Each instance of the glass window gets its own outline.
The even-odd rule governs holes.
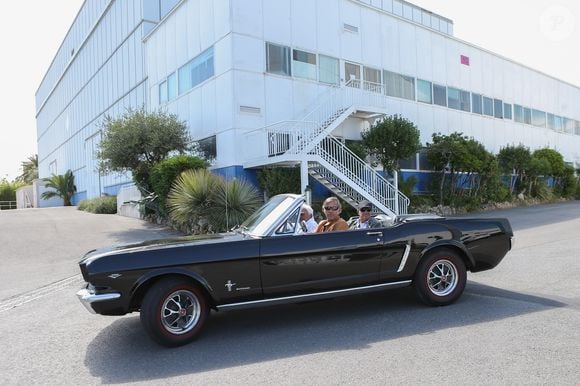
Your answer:
[[[428,160],[426,151],[422,150],[419,153],[419,170],[433,170],[433,166],[430,164]]]
[[[290,49],[289,47],[266,43],[266,71],[270,73],[281,75],[291,76],[290,57]]]
[[[382,93],[381,75],[381,71],[379,70],[367,67],[363,67],[364,82],[364,86],[365,90],[367,90],[375,92]]]
[[[483,96],[483,114],[489,116],[493,116],[493,100],[490,98]]]
[[[499,118],[503,118],[503,104],[502,100],[496,99],[493,100],[494,106],[494,117]]]
[[[535,126],[542,127],[546,127],[546,113],[538,110],[532,109],[532,124]]]
[[[473,113],[482,114],[482,96],[479,94],[472,93],[472,111]]]
[[[177,94],[177,79],[176,72],[175,72],[168,76],[167,81],[167,88],[168,100],[172,100],[176,98]]]
[[[294,76],[307,79],[316,80],[316,55],[311,53],[294,49],[293,52],[293,72]]]
[[[570,133],[574,133],[574,120],[567,118],[563,118],[563,125],[565,132]]]
[[[555,130],[555,117],[553,114],[549,113],[547,115],[547,128],[552,129],[550,130]]]
[[[207,50],[203,52],[183,66],[178,69],[178,91],[180,95],[196,86],[214,75],[213,46]]]
[[[515,104],[514,105],[514,120],[517,122],[523,123],[524,121],[523,107],[519,105]]]
[[[554,116],[555,124],[555,130],[558,131],[562,131],[562,117],[558,116]]]
[[[512,119],[512,105],[507,103],[504,103],[503,106],[504,119]]]
[[[433,84],[433,103],[437,105],[443,106],[447,107],[447,91],[445,86],[441,86],[439,85]]]
[[[335,58],[322,55],[319,55],[319,81],[325,83],[338,85],[340,80],[339,60]]]
[[[530,108],[524,107],[524,123],[529,124],[531,124],[531,110]]]
[[[460,108],[460,90],[453,88],[449,87],[447,88],[448,102],[448,107],[452,109],[456,109],[459,110]]]
[[[217,155],[216,137],[215,135],[210,137],[202,139],[197,142],[197,148],[202,157],[207,160],[211,161],[215,159]]]
[[[416,154],[413,154],[412,156],[406,159],[400,160],[399,161],[399,165],[400,169],[409,169],[416,170],[417,168],[417,159]]]
[[[345,79],[346,83],[351,82],[351,87],[359,87],[360,85],[361,73],[360,69],[360,65],[352,63],[346,62],[345,63]]]
[[[167,85],[167,81],[163,81],[163,82],[159,84],[159,103],[166,103],[168,100]]]
[[[417,79],[417,101],[431,104],[432,102],[432,86],[431,82],[425,81],[426,80]]]
[[[466,91],[460,90],[460,109],[463,111],[470,112],[471,107],[470,104],[470,93]]]
[[[575,121],[575,133],[576,135],[580,135],[580,121]]]
[[[415,100],[415,85],[413,77],[405,76],[397,73],[391,72],[385,70],[383,73],[383,77],[384,81],[386,94],[390,96],[398,97],[413,100]]]

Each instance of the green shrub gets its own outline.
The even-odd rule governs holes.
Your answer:
[[[187,170],[191,170],[204,169],[208,166],[207,162],[198,157],[186,155],[178,155],[162,161],[157,164],[152,168],[149,180],[150,185],[154,192],[159,197],[158,201],[159,205],[159,214],[163,217],[167,217],[166,200],[172,185],[176,178],[183,172]]]
[[[77,209],[97,214],[117,214],[117,201],[115,196],[105,196],[86,200],[83,200],[78,204]]]

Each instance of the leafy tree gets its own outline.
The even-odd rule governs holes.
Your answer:
[[[44,199],[50,199],[54,197],[61,197],[64,202],[64,206],[71,206],[71,200],[77,189],[74,183],[74,176],[71,170],[69,170],[63,175],[53,175],[52,177],[43,179],[47,182],[45,186],[48,188],[55,189],[52,191],[46,191],[42,193],[41,197]]]
[[[433,143],[427,143],[426,152],[427,158],[430,164],[437,170],[441,171],[439,190],[439,201],[442,206],[443,204],[444,190],[446,173],[450,172],[453,176],[455,169],[455,165],[459,165],[461,159],[465,158],[467,149],[463,146],[467,139],[462,133],[455,132],[448,135],[443,135],[440,133],[433,133],[432,137]]]
[[[20,182],[30,183],[34,180],[38,178],[38,155],[36,154],[29,157],[28,156],[27,161],[23,161],[21,165],[22,169],[22,174],[15,178],[17,182]]]
[[[399,160],[407,158],[419,151],[421,147],[419,139],[419,131],[413,123],[399,115],[388,116],[379,121],[368,129],[362,132],[362,144],[369,154],[374,155],[381,164],[386,172],[391,173],[399,170]]]
[[[294,193],[299,194],[301,190],[300,168],[292,168],[277,167],[273,168],[263,168],[258,173],[258,181],[261,187],[269,197],[282,193]]]
[[[258,191],[250,184],[242,180],[229,181],[206,170],[190,170],[184,172],[177,178],[170,192],[167,200],[170,218],[178,223],[192,228],[196,231],[217,232],[226,230],[244,221],[261,203]]]
[[[149,112],[142,108],[138,110],[128,110],[119,118],[114,119],[110,117],[106,118],[102,126],[103,136],[97,155],[100,160],[101,170],[106,172],[115,171],[120,172],[131,171],[136,184],[144,195],[149,194],[152,190],[149,184],[149,176],[153,167],[173,153],[183,153],[189,150],[190,139],[187,128],[184,122],[178,120],[176,115],[161,111]]]
[[[565,166],[564,160],[562,155],[557,151],[553,149],[547,148],[543,148],[533,152],[533,157],[540,159],[545,159],[549,163],[551,171],[551,175],[558,177],[562,176],[564,172]]]
[[[173,183],[180,174],[187,170],[205,169],[208,165],[206,161],[194,156],[184,155],[176,155],[160,162],[155,165],[151,170],[149,181],[150,186],[159,199],[159,212],[161,216],[166,217],[166,199]]]
[[[526,171],[530,166],[531,158],[531,154],[529,149],[521,144],[517,146],[508,146],[501,149],[498,155],[498,160],[501,171],[510,175],[510,194],[512,196],[518,184],[523,184]]]

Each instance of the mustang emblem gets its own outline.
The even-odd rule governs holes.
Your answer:
[[[232,287],[236,285],[236,283],[232,283],[229,279],[225,285],[226,288],[227,286],[228,292],[231,292],[232,288]]]

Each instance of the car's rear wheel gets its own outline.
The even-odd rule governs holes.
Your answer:
[[[466,282],[466,267],[464,262],[460,256],[455,252],[451,250],[441,248],[430,253],[421,260],[414,277],[414,285],[417,296],[424,303],[431,306],[441,306],[450,304],[457,300],[462,294],[464,290]]]
[[[142,302],[140,318],[144,328],[151,338],[160,344],[169,347],[176,347],[189,343],[199,335],[209,312],[207,300],[201,290],[190,281],[177,278],[162,279],[149,289]]]

